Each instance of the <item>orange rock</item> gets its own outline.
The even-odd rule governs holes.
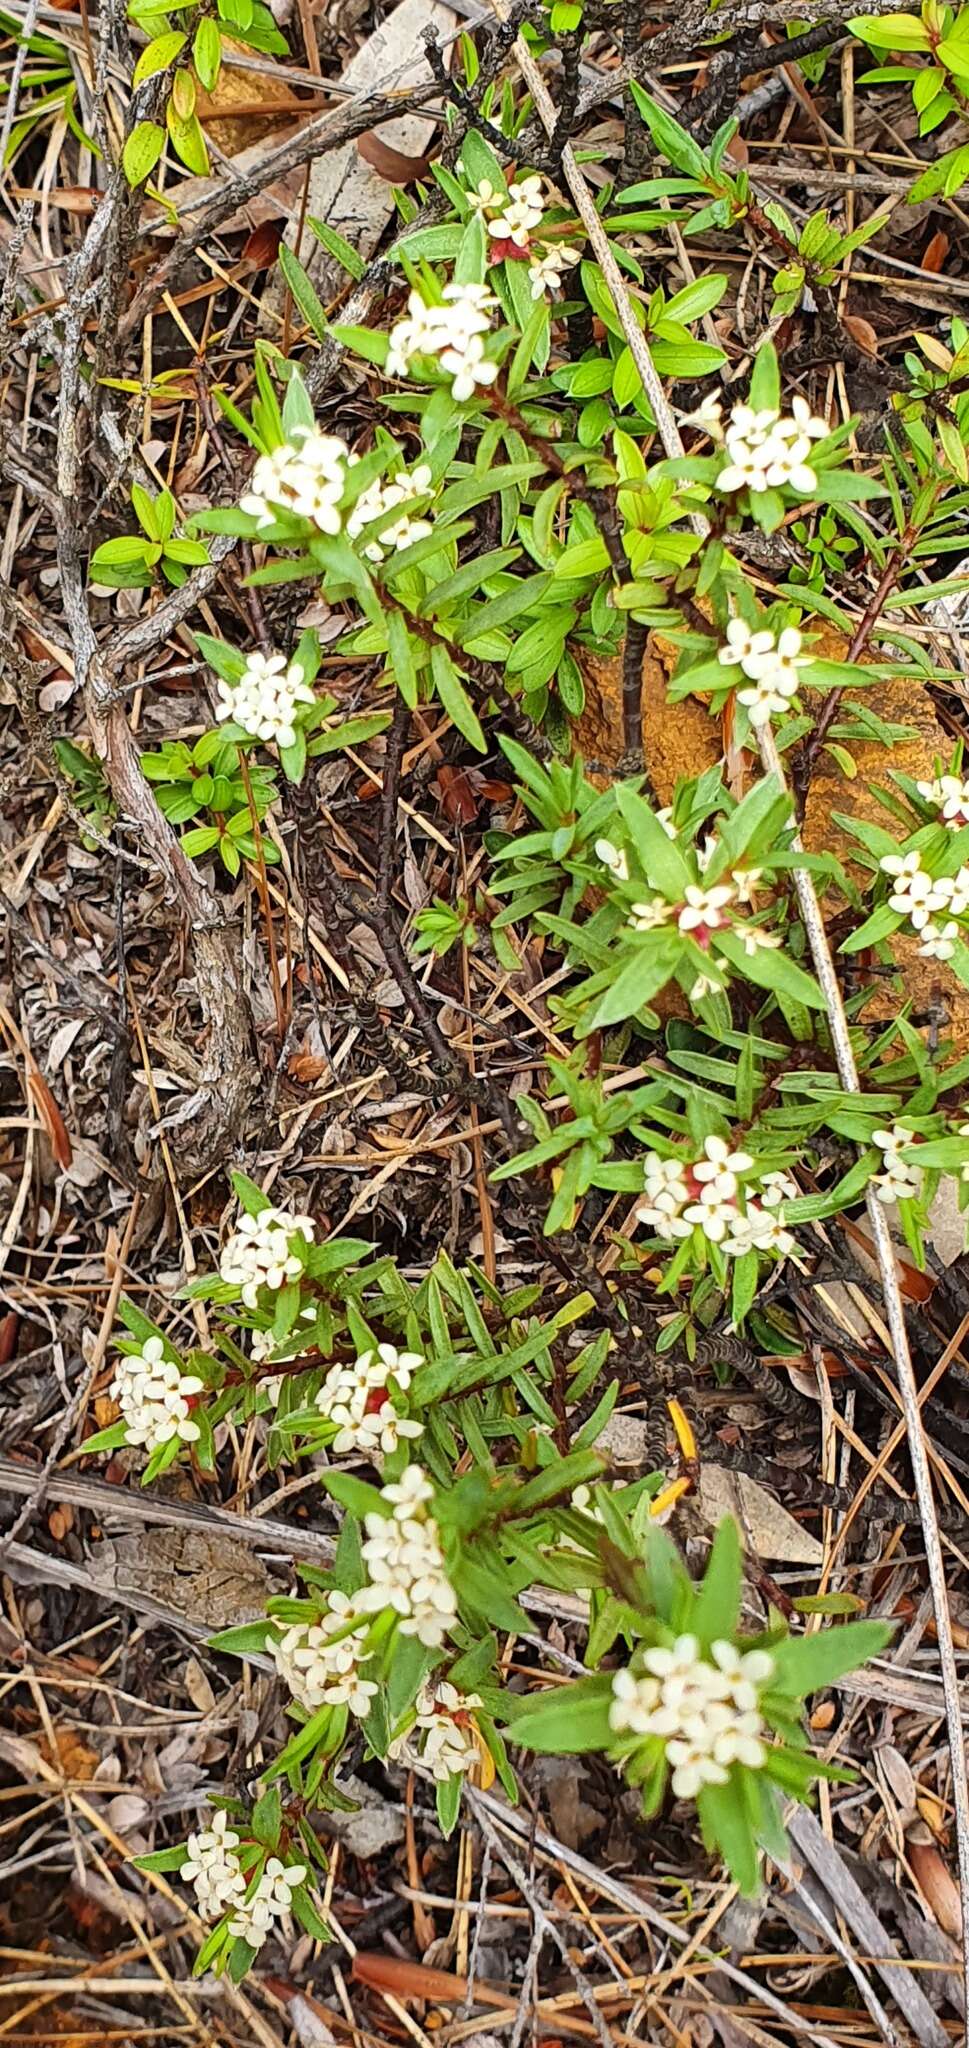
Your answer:
[[[253,143],[264,140],[271,131],[284,125],[298,113],[306,113],[307,102],[299,99],[281,75],[239,69],[224,62],[213,93],[198,86],[196,112],[205,132],[226,156],[234,156]],[[223,39],[223,47],[249,57],[253,54],[246,46]]]
[[[693,697],[673,706],[667,700],[668,669],[654,652],[655,635],[651,637],[643,669],[642,711],[645,758],[652,784],[662,804],[669,803],[678,780],[698,775],[720,759],[722,748],[719,728],[699,700]],[[622,687],[622,657],[601,658],[583,651],[581,661],[586,693],[585,710],[574,726],[575,748],[588,760],[613,768],[623,754]],[[601,786],[606,779],[592,771],[589,779]]]

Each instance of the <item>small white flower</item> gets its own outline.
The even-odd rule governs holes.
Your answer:
[[[433,1489],[422,1467],[412,1464],[405,1468],[398,1483],[389,1484],[382,1489],[383,1498],[393,1504],[393,1515],[395,1519],[407,1521],[422,1514],[427,1503],[433,1499]]]
[[[693,1177],[700,1182],[710,1181],[719,1188],[728,1176],[731,1186],[723,1191],[734,1193],[736,1186],[736,1176],[746,1174],[754,1165],[753,1157],[742,1150],[731,1151],[728,1141],[714,1135],[706,1138],[704,1142],[704,1156],[692,1168]]]
[[[901,1159],[901,1151],[915,1143],[914,1135],[899,1124],[872,1133],[872,1141],[884,1155],[883,1169],[871,1177],[877,1199],[886,1204],[917,1197],[921,1189],[922,1173],[918,1165]]]
[[[960,897],[960,893],[956,886],[960,878],[933,877],[923,868],[920,852],[916,850],[904,855],[885,856],[879,861],[880,869],[894,880],[888,899],[889,906],[898,913],[907,916],[915,929],[920,931],[928,924],[932,912],[953,907],[952,896]],[[969,905],[969,893],[965,899]]]
[[[762,1253],[773,1252],[782,1260],[796,1253],[796,1239],[783,1227],[783,1210],[776,1208],[766,1208],[755,1202],[748,1201],[746,1212],[735,1215],[730,1224],[730,1237],[723,1247],[727,1255],[740,1256],[751,1249]]]
[[[752,958],[760,951],[780,948],[783,943],[782,934],[767,930],[763,926],[739,924],[734,927],[741,938],[746,956]]]
[[[701,973],[695,979],[689,992],[691,1002],[697,1002],[713,994],[719,993],[726,985],[724,981],[710,975]]]
[[[720,1243],[727,1234],[729,1226],[736,1213],[735,1205],[731,1197],[718,1191],[715,1186],[706,1187],[697,1201],[688,1205],[684,1212],[684,1220],[700,1229],[706,1238],[713,1243]]]
[[[389,1752],[391,1758],[420,1756],[437,1781],[442,1782],[455,1775],[466,1774],[478,1761],[478,1750],[472,1717],[474,1709],[481,1707],[482,1701],[477,1693],[462,1694],[449,1681],[424,1682],[415,1704],[416,1720],[411,1730],[391,1742]],[[415,1739],[421,1732],[424,1738],[422,1743]]]
[[[716,1761],[703,1742],[695,1739],[673,1739],[668,1742],[666,1752],[668,1760],[673,1767],[672,1788],[675,1797],[694,1798],[705,1784],[726,1784],[730,1773],[725,1767]]]
[[[940,811],[944,821],[958,828],[969,821],[969,781],[956,774],[947,774],[934,781],[918,781],[917,786],[919,793],[927,802]]]
[[[767,490],[767,470],[760,451],[747,448],[738,443],[731,447],[728,442],[729,459],[715,479],[717,490],[729,494],[748,488],[755,493]]]
[[[347,516],[346,531],[351,538],[356,538],[365,527],[383,515],[385,521],[380,531],[365,544],[363,551],[368,559],[380,563],[391,549],[400,550],[433,532],[433,524],[425,518],[414,518],[400,508],[431,488],[432,475],[428,464],[419,464],[412,473],[402,472],[389,481],[378,479],[365,489]]]
[[[941,927],[929,922],[923,927],[919,952],[922,957],[945,961],[951,959],[960,936],[959,928],[955,921],[948,921]]]
[[[788,1173],[781,1170],[768,1173],[762,1176],[760,1200],[765,1207],[776,1207],[786,1200],[797,1199],[799,1190],[795,1181]]]
[[[476,188],[468,193],[469,202],[474,210],[482,212],[504,206],[506,199],[506,194],[492,185],[488,178],[480,180]]]
[[[312,1218],[268,1205],[258,1216],[244,1215],[222,1251],[219,1264],[220,1277],[226,1282],[239,1287],[244,1305],[254,1311],[258,1306],[260,1289],[276,1292],[302,1272],[300,1260],[291,1249],[291,1240],[300,1233],[310,1244],[314,1241],[315,1225]]]
[[[721,665],[732,666],[739,664],[746,673],[755,673],[746,666],[751,657],[772,651],[775,645],[774,634],[767,629],[752,630],[744,619],[736,617],[730,620],[726,630],[726,643],[718,651],[718,660]]]
[[[189,1834],[187,1843],[188,1855],[178,1871],[182,1881],[193,1886],[200,1915],[207,1920],[218,1920],[228,1908],[237,1904],[245,1892],[246,1884],[236,1853],[241,1838],[228,1826],[228,1815],[221,1809],[213,1814],[210,1828]]]
[[[955,917],[966,914],[969,909],[969,866],[963,866],[955,877],[937,876],[934,880],[934,894],[942,900],[930,907],[945,908]]]
[[[529,261],[530,293],[534,301],[561,288],[564,271],[579,260],[580,251],[565,243],[547,244],[541,252],[532,251]]]
[[[797,436],[804,435],[811,439],[821,439],[826,437],[831,430],[825,420],[812,414],[806,400],[799,396],[792,401],[790,421],[781,422],[781,431],[786,434],[791,429]]]
[[[727,906],[735,900],[736,892],[732,885],[724,883],[705,890],[695,885],[688,885],[685,890],[685,905],[679,910],[678,921],[679,929],[685,932],[699,929],[716,930],[730,921],[721,914]]]
[[[696,426],[716,442],[723,441],[722,410],[722,403],[714,394],[708,394],[693,412],[681,416],[681,424]]]
[[[770,442],[768,451],[771,457],[767,470],[767,483],[770,488],[789,487],[803,495],[808,495],[817,489],[817,473],[804,459],[810,446],[805,436],[786,444],[777,440]]]
[[[595,842],[595,855],[611,872],[617,880],[625,882],[629,880],[628,858],[624,850],[617,848],[609,839],[601,838]]]
[[[728,442],[732,440],[742,442],[751,447],[758,447],[764,444],[771,436],[779,417],[777,408],[766,408],[755,410],[746,404],[740,403],[732,406],[727,433]]]
[[[162,1339],[153,1336],[145,1341],[140,1352],[120,1356],[109,1391],[119,1405],[128,1443],[145,1449],[149,1454],[176,1438],[185,1443],[197,1441],[200,1435],[199,1425],[191,1418],[191,1401],[204,1390],[204,1381],[195,1375],[183,1374],[178,1363],[165,1359]]]
[[[730,1702],[743,1714],[757,1707],[759,1692],[774,1675],[775,1665],[774,1659],[767,1651],[757,1650],[742,1653],[727,1640],[719,1639],[711,1644],[711,1658],[728,1682]]]
[[[357,1718],[366,1718],[378,1683],[361,1676],[359,1667],[367,1659],[366,1638],[369,1624],[365,1616],[351,1632],[332,1638],[355,1618],[349,1597],[335,1589],[328,1594],[328,1612],[316,1623],[299,1622],[287,1628],[281,1637],[270,1639],[268,1645],[278,1673],[292,1695],[311,1715],[324,1705],[346,1704]]]
[[[628,1667],[622,1667],[614,1673],[612,1681],[612,1699],[609,1711],[609,1724],[615,1733],[644,1735],[650,1732],[650,1721],[660,1696],[660,1682],[654,1677],[636,1677]]]
[[[734,870],[733,879],[738,902],[745,905],[751,902],[762,879],[763,870],[759,868],[752,868],[745,870]]]
[[[661,927],[667,923],[676,915],[675,906],[670,904],[662,897],[658,895],[650,899],[631,904],[627,922],[631,929],[640,932],[648,932]]]
[[[437,356],[443,368],[452,376],[452,394],[458,402],[473,396],[476,386],[490,384],[498,374],[498,364],[484,357],[483,336],[490,331],[491,315],[499,302],[484,284],[446,285],[440,304],[428,305],[419,291],[410,291],[407,315],[392,328],[386,368],[388,375],[407,375],[414,356]]]

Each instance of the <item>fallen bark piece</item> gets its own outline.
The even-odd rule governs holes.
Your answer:
[[[407,114],[382,124],[378,139],[383,148],[363,147],[355,140],[316,158],[311,163],[306,212],[341,234],[365,261],[372,256],[394,212],[393,187],[382,167],[392,160],[422,160],[437,125],[422,115]],[[431,27],[444,37],[456,26],[456,16],[437,0],[402,0],[366,41],[346,69],[340,84],[358,93],[385,85],[395,78],[402,92],[431,76],[421,39],[424,28]],[[297,252],[324,301],[346,283],[346,272],[304,229]],[[296,248],[296,223],[286,235],[291,247]],[[408,58],[412,60],[404,76],[398,77]]]

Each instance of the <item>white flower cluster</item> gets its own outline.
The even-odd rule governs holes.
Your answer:
[[[233,1938],[243,1938],[254,1950],[261,1947],[271,1931],[274,1920],[285,1915],[291,1906],[293,1891],[306,1880],[307,1866],[296,1863],[285,1867],[279,1857],[270,1857],[250,1899],[245,1897],[248,1881],[238,1859],[239,1835],[229,1827],[227,1814],[221,1810],[214,1813],[210,1828],[190,1835],[187,1843],[188,1855],[178,1872],[184,1882],[193,1886],[200,1915],[207,1920],[219,1920],[226,1911],[231,1911],[230,1932]]]
[[[409,294],[407,313],[392,329],[385,368],[388,376],[408,376],[413,357],[436,356],[441,366],[452,378],[452,395],[458,403],[473,398],[477,386],[489,386],[498,375],[499,365],[484,355],[484,336],[490,331],[491,315],[499,302],[484,284],[451,284],[443,289],[443,303],[429,305],[416,289]]]
[[[342,530],[341,500],[345,491],[347,466],[353,461],[346,442],[339,436],[324,434],[310,427],[294,428],[294,439],[257,458],[247,492],[240,500],[241,510],[256,517],[260,528],[275,525],[280,511],[310,520],[321,532],[335,536]]]
[[[227,1283],[239,1287],[244,1305],[251,1310],[257,1309],[260,1290],[279,1291],[288,1280],[297,1278],[302,1270],[299,1258],[291,1251],[291,1241],[298,1232],[310,1243],[314,1242],[315,1225],[312,1218],[269,1205],[256,1216],[244,1215],[223,1249],[219,1261],[220,1278]]]
[[[447,1576],[436,1522],[426,1511],[434,1492],[421,1467],[408,1465],[397,1483],[382,1488],[382,1498],[392,1505],[390,1517],[375,1513],[365,1516],[367,1538],[361,1549],[371,1583],[356,1596],[357,1608],[370,1612],[392,1607],[401,1618],[401,1634],[416,1636],[426,1647],[439,1647],[457,1620],[457,1601]]]
[[[731,1151],[727,1141],[712,1135],[705,1140],[703,1157],[692,1163],[648,1153],[644,1162],[644,1200],[636,1210],[637,1220],[667,1242],[687,1238],[695,1228],[730,1257],[750,1251],[771,1252],[784,1259],[796,1251],[796,1240],[784,1226],[783,1202],[797,1197],[797,1185],[785,1172],[769,1172],[741,1189],[741,1181],[754,1167],[754,1157],[743,1151]],[[738,1197],[742,1192],[745,1206],[741,1208]]]
[[[340,1426],[331,1447],[338,1456],[357,1450],[367,1456],[394,1452],[401,1438],[417,1438],[424,1432],[422,1423],[399,1416],[387,1391],[391,1378],[401,1393],[406,1393],[413,1375],[424,1361],[422,1355],[397,1351],[394,1346],[383,1343],[359,1356],[352,1364],[339,1363],[331,1367],[314,1400],[319,1412]]]
[[[296,1700],[312,1715],[322,1706],[346,1704],[357,1718],[366,1718],[378,1684],[360,1675],[360,1667],[370,1653],[365,1644],[369,1625],[366,1618],[358,1620],[350,1598],[335,1589],[328,1594],[328,1612],[315,1623],[299,1622],[288,1627],[280,1638],[270,1639],[269,1646],[278,1674]]]
[[[175,1438],[183,1442],[195,1442],[200,1436],[199,1425],[191,1418],[190,1399],[204,1390],[204,1382],[199,1377],[182,1373],[177,1363],[165,1359],[163,1341],[157,1337],[149,1337],[143,1344],[141,1352],[120,1356],[109,1391],[120,1407],[128,1444],[142,1446],[150,1453]]]
[[[425,518],[414,518],[404,508],[432,488],[432,474],[429,464],[418,464],[412,472],[401,471],[390,480],[377,479],[362,492],[346,519],[346,532],[350,538],[356,538],[367,524],[384,515],[396,515],[381,527],[379,535],[369,539],[363,550],[364,556],[378,564],[392,550],[400,550],[433,533],[433,524]]]
[[[252,1896],[241,1902],[229,1923],[229,1931],[234,1939],[242,1939],[253,1949],[260,1949],[272,1930],[274,1921],[285,1917],[290,1909],[293,1891],[304,1882],[308,1868],[300,1863],[284,1866],[280,1858],[272,1856],[268,1860]]]
[[[918,781],[917,788],[919,793],[927,803],[940,812],[942,821],[951,826],[954,831],[969,823],[969,779],[950,773],[931,781]]]
[[[795,397],[790,415],[781,415],[776,408],[755,409],[743,403],[732,407],[726,429],[722,425],[718,401],[706,402],[703,418],[693,417],[715,441],[725,443],[726,461],[716,479],[716,489],[732,494],[745,488],[758,492],[786,486],[801,494],[809,494],[817,488],[817,474],[807,461],[813,440],[825,438],[830,431],[826,422],[812,414],[806,400]]]
[[[811,665],[812,657],[801,652],[803,641],[799,630],[788,626],[777,636],[767,628],[752,630],[743,619],[733,618],[727,627],[726,642],[719,650],[718,659],[722,666],[739,666],[751,685],[737,691],[738,700],[747,709],[750,722],[755,728],[768,723],[771,716],[788,711],[799,686],[799,670]]]
[[[917,1197],[921,1189],[922,1177],[921,1169],[913,1163],[904,1161],[900,1155],[902,1150],[914,1144],[913,1134],[897,1124],[872,1133],[872,1141],[883,1154],[882,1168],[871,1178],[878,1200],[887,1205],[899,1201]]]
[[[579,261],[579,250],[560,242],[548,243],[537,249],[532,242],[533,231],[541,226],[544,214],[545,196],[542,178],[537,174],[531,174],[508,185],[507,194],[494,186],[489,179],[483,179],[469,196],[472,206],[485,217],[489,237],[493,243],[492,260],[499,261],[507,257],[528,257],[531,297],[535,300],[560,287],[564,270]]]
[[[392,1759],[409,1761],[419,1757],[431,1771],[435,1780],[443,1782],[454,1775],[467,1773],[479,1759],[471,1713],[483,1703],[476,1693],[463,1694],[449,1682],[428,1680],[422,1687],[416,1700],[416,1720],[407,1733],[394,1739],[388,1752]],[[423,1743],[416,1740],[422,1731],[424,1735]]]
[[[774,1661],[768,1652],[756,1650],[742,1654],[725,1639],[711,1644],[711,1661],[701,1656],[695,1636],[682,1634],[670,1648],[654,1648],[643,1653],[644,1675],[637,1675],[628,1667],[615,1672],[609,1724],[617,1735],[660,1736],[665,1742],[667,1759],[673,1769],[672,1788],[676,1797],[693,1798],[705,1784],[726,1784],[731,1764],[739,1763],[751,1769],[761,1768],[766,1760],[763,1719],[759,1709],[760,1691],[773,1675]]]
[[[964,865],[954,877],[932,875],[923,867],[920,852],[915,850],[903,855],[888,855],[879,860],[880,869],[893,880],[888,900],[890,908],[908,918],[914,929],[921,935],[920,955],[943,961],[951,958],[961,934],[955,919],[969,911],[969,866]],[[948,912],[947,921],[941,925],[935,923],[931,914],[938,911]]]
[[[579,261],[580,251],[572,246],[561,242],[545,244],[541,251],[533,250],[529,256],[530,296],[535,300],[561,289],[564,271]]]
[[[487,217],[486,224],[489,237],[500,242],[510,242],[523,251],[528,248],[531,231],[542,223],[544,208],[543,180],[537,173],[509,184],[506,195],[484,178],[469,196],[472,207]]]
[[[246,1890],[246,1881],[236,1854],[241,1837],[229,1827],[227,1812],[218,1809],[213,1815],[210,1828],[190,1834],[187,1841],[188,1854],[179,1871],[181,1879],[194,1888],[199,1913],[203,1919],[217,1921],[230,1906],[235,1907],[241,1900]]]
[[[220,700],[215,714],[219,721],[234,720],[255,738],[287,748],[295,744],[299,705],[311,705],[316,701],[314,692],[297,660],[289,662],[280,654],[265,656],[258,652],[248,655],[242,677],[235,684],[220,677],[217,684]]]

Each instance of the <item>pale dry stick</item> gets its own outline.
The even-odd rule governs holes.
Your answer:
[[[969,1780],[962,1737],[958,1680],[942,1548],[923,1433],[917,1386],[911,1358],[894,1253],[883,1207],[869,1186],[866,1199],[896,1366],[932,1592],[952,1767],[952,1788],[963,1911],[963,1974],[969,2011]],[[596,255],[653,413],[667,457],[682,456],[683,444],[644,337],[633,314],[627,289],[570,143],[562,152],[562,170]],[[794,868],[793,881],[820,988],[824,997],[840,1080],[847,1091],[861,1092],[845,1009],[813,881],[807,869]],[[535,61],[520,36],[515,44],[515,57],[547,133],[553,133],[556,110]],[[764,772],[775,776],[782,791],[788,786],[770,725],[759,729],[758,739]],[[695,531],[707,531],[701,514],[690,518]],[[498,16],[505,18],[504,0],[492,0]]]

